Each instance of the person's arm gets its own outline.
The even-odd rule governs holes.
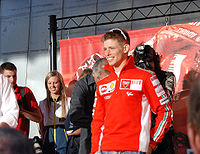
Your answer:
[[[169,102],[168,98],[164,90],[156,76],[154,75],[147,77],[146,81],[145,82],[145,86],[144,91],[153,112],[157,115],[155,127],[151,129],[151,133],[150,135],[151,139],[150,142],[150,146],[149,151],[151,151],[151,149],[155,149],[155,148],[159,142],[160,143],[165,134],[168,130],[171,123],[171,106]]]
[[[0,113],[1,111],[0,122],[1,126],[7,126],[7,125],[14,128],[18,125],[17,124],[19,113],[19,107],[16,98],[15,94],[11,86],[11,85],[6,77],[2,76],[0,76],[1,88],[0,87],[2,94],[1,92],[1,96],[0,100],[1,104]]]
[[[3,122],[1,122],[0,125],[0,127],[10,127],[7,123]]]
[[[39,108],[38,108],[33,111],[28,111],[23,109],[23,108],[20,110],[20,114],[27,118],[28,119],[35,122],[40,123],[42,120],[42,116]]]
[[[99,144],[101,132],[102,132],[101,127],[103,126],[104,122],[105,112],[105,108],[104,103],[97,89],[97,99],[95,104],[94,105],[94,113],[93,120],[91,126],[92,137],[91,142],[92,147],[91,150],[91,154],[94,154],[100,150]]]
[[[30,106],[30,109],[28,109],[21,107],[20,112],[20,114],[24,116],[26,118],[30,120],[38,123],[41,122],[42,118],[42,115],[40,110],[38,106],[38,104],[33,93],[32,92],[29,88],[25,87],[25,97],[24,95],[27,106]]]
[[[71,135],[79,136],[81,133],[81,128],[79,128],[77,129],[71,133],[68,133],[69,137]]]
[[[93,118],[84,111],[86,111],[85,106],[86,108],[88,104],[87,101],[87,95],[90,95],[88,89],[87,91],[87,87],[88,85],[84,82],[81,81],[83,80],[78,80],[80,81],[77,81],[74,87],[72,94],[72,98],[71,98],[69,114],[70,116],[70,121],[77,127],[84,128],[88,128],[88,126],[90,126],[92,119]]]
[[[43,135],[43,130],[44,126],[43,119],[40,123],[39,121],[39,133],[42,139]]]
[[[39,123],[39,133],[42,139],[43,135],[44,131],[43,132],[44,126],[44,113],[42,112],[44,112],[42,103],[44,102],[42,101],[40,102],[39,103],[39,108],[41,113],[42,119]]]

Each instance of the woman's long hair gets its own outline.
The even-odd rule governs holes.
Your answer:
[[[47,97],[46,99],[47,101],[47,105],[48,115],[50,115],[51,105],[51,98],[50,100],[51,96],[50,91],[49,91],[47,83],[48,83],[48,81],[50,78],[55,76],[58,77],[58,78],[60,82],[60,92],[59,90],[61,104],[62,108],[62,117],[66,117],[67,113],[66,112],[66,107],[67,103],[66,103],[67,101],[66,96],[66,92],[65,87],[64,80],[61,74],[58,72],[54,70],[54,71],[48,73],[45,79],[45,85]]]

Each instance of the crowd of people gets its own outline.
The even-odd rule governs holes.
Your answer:
[[[40,125],[40,129],[39,146],[41,146],[40,153],[49,154],[135,154],[174,154],[173,129],[173,113],[172,109],[175,84],[175,78],[174,73],[163,71],[160,66],[160,57],[152,47],[148,45],[141,44],[136,47],[132,55],[130,55],[130,39],[128,34],[125,30],[118,28],[114,28],[107,32],[102,37],[103,47],[105,54],[105,58],[100,58],[96,61],[91,69],[88,68],[82,72],[79,79],[71,81],[67,87],[62,76],[57,70],[48,73],[45,79],[46,98],[38,103],[37,102],[33,93],[28,87],[22,87],[17,85],[17,68],[12,62],[6,62],[0,65],[0,137],[2,142],[0,142],[0,153],[4,154],[19,153],[21,154],[26,153],[30,154],[38,152],[34,148],[34,143],[28,140],[30,121],[34,121]],[[190,146],[194,151],[194,153],[200,153],[200,114],[200,106],[198,102],[200,95],[200,80],[198,72],[195,77],[194,86],[191,86],[191,94],[188,103],[188,120],[187,127]]]

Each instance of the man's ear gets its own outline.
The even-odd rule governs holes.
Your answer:
[[[125,44],[124,47],[124,53],[127,54],[128,53],[130,49],[130,45],[129,44]]]
[[[92,72],[93,77],[95,82],[97,83],[98,82],[98,78],[96,76],[94,72]]]

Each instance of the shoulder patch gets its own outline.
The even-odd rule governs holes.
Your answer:
[[[158,97],[159,97],[165,94],[165,92],[162,86],[160,84],[159,86],[155,88],[155,91]]]
[[[154,86],[159,85],[160,82],[159,81],[156,76],[152,76],[150,79],[153,85]]]

